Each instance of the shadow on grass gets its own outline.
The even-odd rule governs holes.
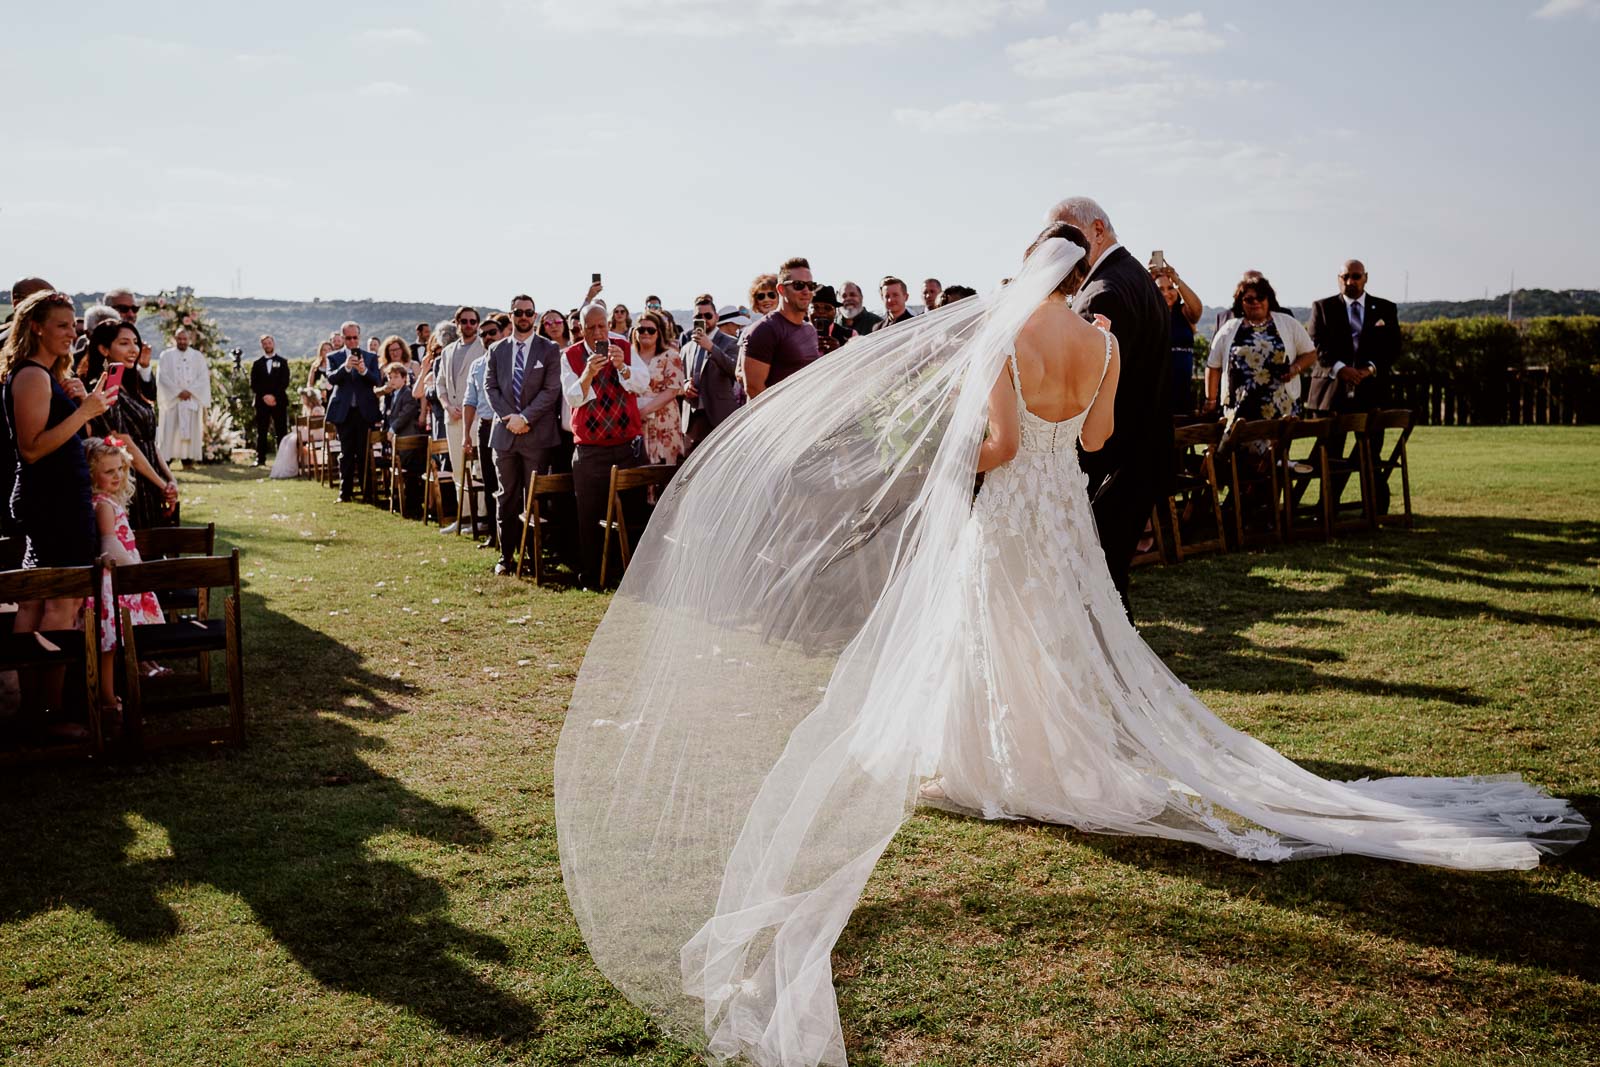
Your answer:
[[[251,740],[232,752],[190,753],[111,767],[43,769],[16,777],[1,789],[0,851],[11,869],[0,883],[0,925],[63,907],[91,912],[126,939],[156,943],[181,934],[184,920],[163,898],[198,883],[238,898],[278,944],[323,986],[364,995],[408,1009],[450,1031],[488,1040],[519,1041],[539,1028],[539,1013],[474,974],[472,961],[503,961],[509,954],[503,943],[452,922],[448,885],[407,865],[372,855],[372,839],[400,834],[445,847],[475,849],[491,841],[490,834],[467,809],[435,803],[374,769],[360,754],[383,745],[354,724],[404,713],[393,701],[403,685],[366,671],[355,650],[266,607],[260,596],[246,592],[246,654]]]
[[[1239,692],[1336,690],[1376,697],[1436,700],[1463,706],[1481,705],[1485,699],[1466,687],[1347,676],[1330,669],[1346,660],[1338,649],[1260,644],[1249,632],[1261,623],[1330,630],[1341,624],[1320,616],[1333,610],[1393,618],[1480,619],[1507,626],[1543,626],[1572,631],[1593,630],[1596,618],[1508,607],[1484,592],[1540,596],[1563,592],[1592,593],[1594,585],[1570,580],[1573,572],[1600,563],[1600,523],[1476,517],[1420,518],[1414,531],[1387,530],[1378,536],[1349,538],[1331,545],[1303,543],[1262,552],[1216,555],[1138,574],[1133,594],[1136,616],[1149,611],[1181,622],[1141,622],[1141,635],[1172,669],[1193,686]],[[1276,569],[1301,569],[1317,588],[1306,592],[1284,584]],[[1194,604],[1204,603],[1204,629],[1198,634],[1183,630],[1181,621],[1196,614]],[[1421,581],[1458,585],[1462,595],[1416,591]]]

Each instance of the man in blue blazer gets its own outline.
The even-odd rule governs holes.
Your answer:
[[[533,298],[522,293],[511,300],[512,333],[487,352],[484,387],[494,418],[489,440],[499,484],[496,497],[501,557],[494,568],[495,574],[515,574],[515,550],[521,539],[521,518],[531,477],[551,470],[560,441],[561,383],[561,350],[555,343],[534,332],[537,320]]]
[[[352,501],[357,483],[364,475],[368,433],[380,417],[380,407],[374,390],[382,382],[375,357],[361,349],[361,329],[358,323],[349,320],[340,327],[344,347],[329,354],[326,376],[333,387],[326,409],[326,421],[336,426],[340,445],[340,502]]]

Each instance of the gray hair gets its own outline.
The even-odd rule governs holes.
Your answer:
[[[126,288],[118,287],[105,292],[102,298],[102,302],[109,305],[115,297],[125,296],[137,302],[137,295],[131,290]]]
[[[347,320],[341,324],[339,330],[341,334],[346,328],[355,327],[360,331],[360,324],[353,320]]]
[[[1093,199],[1086,197],[1071,197],[1058,202],[1047,215],[1047,222],[1065,222],[1076,226],[1081,229],[1088,229],[1097,221],[1101,223],[1108,234],[1115,234],[1114,228],[1105,210]]]
[[[441,346],[447,345],[459,340],[459,329],[452,320],[442,320],[433,327],[433,337],[439,341]]]
[[[95,328],[104,322],[113,321],[121,322],[121,315],[116,309],[103,303],[90,306],[84,313],[84,330],[91,334]]]
[[[596,300],[585,305],[580,312],[580,323],[584,323],[591,312],[597,312],[609,322],[609,314],[606,305],[600,301]]]

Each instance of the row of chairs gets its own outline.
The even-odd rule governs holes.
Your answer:
[[[1414,420],[1409,410],[1386,410],[1367,413],[1321,414],[1284,419],[1192,422],[1174,428],[1178,470],[1170,493],[1151,512],[1152,548],[1134,559],[1134,564],[1177,563],[1199,553],[1230,550],[1311,536],[1327,539],[1351,530],[1375,531],[1387,523],[1413,524],[1407,446]],[[1396,515],[1379,512],[1379,485],[1387,486],[1396,470],[1400,474],[1403,510]],[[1380,454],[1378,443],[1393,430],[1398,433]],[[1350,453],[1331,447],[1336,442],[1350,442]],[[1348,501],[1344,496],[1352,484],[1359,493]]]
[[[466,463],[458,479],[448,464],[448,442],[419,436],[399,437],[379,429],[369,431],[361,493],[366,501],[401,515],[411,514],[410,480],[404,473],[414,466],[421,466],[421,522],[446,525],[446,491],[454,490],[458,514],[449,517],[459,532],[475,529],[480,518],[487,514],[485,483],[477,464],[487,461],[482,455]],[[545,557],[558,498],[573,498],[574,488],[571,474],[553,473],[532,478],[521,515],[522,529],[518,557],[518,577],[530,567],[536,584],[543,584],[546,572]],[[621,567],[626,569],[634,535],[628,526],[624,494],[663,490],[677,468],[660,464],[640,467],[612,469],[606,518],[602,520],[604,549],[601,582],[606,584],[614,541]],[[295,424],[300,473],[330,487],[337,484],[340,443],[322,416],[301,416]]]
[[[97,755],[103,751],[105,736],[99,708],[102,575],[109,572],[112,595],[118,604],[114,666],[121,676],[123,738],[128,751],[142,753],[179,745],[242,742],[245,726],[242,644],[242,594],[237,549],[225,556],[215,556],[215,526],[161,527],[136,531],[142,564],[0,570],[0,600],[7,620],[0,627],[0,670],[22,671],[64,668],[69,679],[80,678],[89,734],[86,741],[46,746],[21,745],[0,750],[0,764],[77,755]],[[26,600],[82,599],[85,606],[79,627],[73,631],[17,633],[13,628],[15,605]],[[119,598],[155,592],[166,620],[159,624],[136,624]],[[141,662],[194,662],[196,670],[157,680],[144,678]],[[229,709],[225,723],[178,721],[182,713],[216,707]],[[213,690],[211,656],[223,654],[226,676],[223,689]],[[223,590],[221,618],[213,618],[213,591]]]

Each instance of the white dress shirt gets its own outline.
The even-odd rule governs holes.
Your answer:
[[[561,373],[564,396],[571,410],[575,411],[593,399],[592,389],[583,383],[581,373],[573,370],[569,359],[563,356],[561,360]],[[630,345],[627,367],[629,373],[625,376],[619,375],[624,389],[637,395],[643,395],[649,391],[650,372]],[[585,360],[597,353],[586,341],[584,345]]]

